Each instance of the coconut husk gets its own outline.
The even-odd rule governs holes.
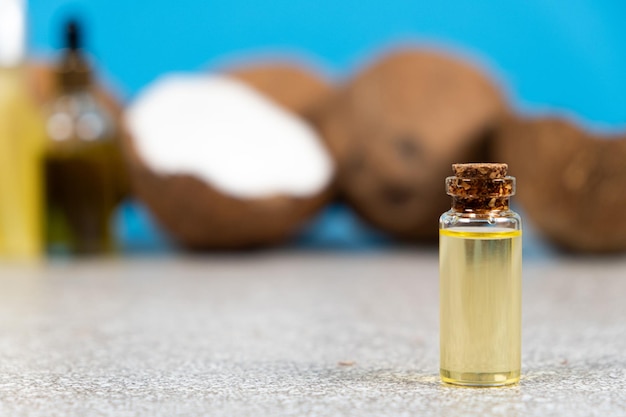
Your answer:
[[[330,95],[333,90],[330,84],[320,76],[305,68],[290,63],[276,62],[253,65],[229,69],[226,73],[244,82],[273,100],[280,105],[306,118],[310,115],[315,108]]]
[[[131,136],[126,134],[123,140],[130,167],[135,192],[167,232],[186,248],[197,250],[217,249],[224,250],[259,247],[278,243],[290,237],[334,196],[334,188],[330,185],[317,194],[304,198],[282,195],[252,199],[242,199],[229,196],[203,181],[188,175],[161,175],[150,170],[136,151]],[[235,69],[228,73],[246,82],[284,107],[302,116],[314,105],[321,95],[325,94],[330,88],[321,78],[301,68],[281,65]]]
[[[419,50],[402,50],[389,54],[358,74],[343,87],[315,114],[314,119],[339,165],[339,188],[357,212],[374,225],[398,237],[409,239],[437,239],[437,217],[450,207],[450,201],[444,190],[444,178],[449,175],[450,164],[458,162],[483,161],[488,158],[486,146],[497,120],[506,110],[504,99],[495,84],[485,75],[467,62],[435,52]]]
[[[610,252],[626,250],[626,217],[623,212],[626,205],[626,135],[614,137],[605,137],[587,132],[570,121],[556,117],[533,119],[511,118],[506,119],[494,144],[494,156],[509,163],[510,171],[517,179],[517,195],[515,199],[520,203],[527,218],[548,239],[563,248],[574,251],[587,252]]]

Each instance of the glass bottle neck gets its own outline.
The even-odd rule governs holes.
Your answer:
[[[59,89],[63,92],[69,92],[87,90],[91,83],[91,68],[88,62],[83,55],[82,50],[68,50],[70,49],[64,51],[64,52],[56,72]]]

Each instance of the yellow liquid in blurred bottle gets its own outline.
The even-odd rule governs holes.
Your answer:
[[[483,386],[495,386],[515,383],[519,380],[521,363],[521,270],[522,246],[520,230],[475,228],[440,229],[440,314],[441,332],[440,336],[441,376],[443,381],[460,385]]]
[[[0,258],[32,258],[38,256],[42,249],[42,208],[41,154],[45,136],[42,116],[28,89],[23,68],[19,67],[0,68]]]

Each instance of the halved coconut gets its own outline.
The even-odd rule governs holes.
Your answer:
[[[511,174],[517,177],[517,193],[516,200],[520,202],[526,216],[547,239],[568,250],[591,252],[610,252],[626,250],[626,217],[623,212],[626,204],[626,136],[604,137],[587,132],[569,121],[558,117],[548,117],[536,119],[511,118],[504,123],[495,143],[495,156],[509,164]]]
[[[158,80],[146,89],[125,113],[129,136],[126,142],[136,193],[147,205],[162,225],[182,244],[191,248],[241,248],[277,242],[289,236],[330,198],[334,164],[319,135],[301,118],[237,79],[220,75],[199,74],[195,75],[169,75]]]
[[[449,175],[451,163],[483,161],[487,159],[487,141],[499,118],[506,110],[505,102],[497,86],[479,70],[465,61],[435,52],[420,50],[401,50],[387,55],[351,79],[315,116],[315,121],[338,163],[339,187],[356,210],[374,225],[398,237],[409,239],[436,239],[438,215],[450,208],[450,199],[444,192],[443,179]]]

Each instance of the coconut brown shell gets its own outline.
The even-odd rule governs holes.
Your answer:
[[[288,238],[332,198],[334,191],[330,185],[319,193],[305,198],[282,195],[270,196],[266,198],[248,199],[235,198],[217,190],[210,184],[189,175],[161,175],[150,170],[135,149],[131,136],[126,134],[124,142],[131,170],[131,176],[136,194],[145,203],[161,225],[182,245],[191,249],[238,249],[263,246],[278,243]],[[252,69],[240,69],[234,72],[236,77],[251,83],[257,89],[289,110],[301,115],[317,101],[321,90],[331,88],[320,78],[303,69],[279,67],[275,72],[270,68],[264,67],[258,72]]]
[[[329,96],[333,90],[330,84],[314,72],[291,63],[275,62],[229,69],[228,74],[244,82],[273,100],[280,105],[306,118],[313,112],[315,108]]]
[[[515,198],[522,206],[525,216],[545,237],[565,249],[582,252],[613,252],[626,250],[626,218],[624,209],[626,205],[626,136],[605,137],[587,132],[570,121],[555,116],[537,119],[526,119],[510,118],[503,124],[494,149],[496,157],[508,163],[511,175],[517,177],[517,194]]]
[[[506,110],[505,102],[497,86],[481,71],[464,61],[435,52],[419,50],[402,50],[387,55],[359,73],[334,95],[315,115],[314,119],[339,165],[339,187],[356,211],[376,226],[398,237],[409,239],[437,239],[437,218],[450,207],[450,200],[444,189],[444,179],[451,174],[451,163],[479,162],[487,159],[486,147],[487,141],[499,118]]]

